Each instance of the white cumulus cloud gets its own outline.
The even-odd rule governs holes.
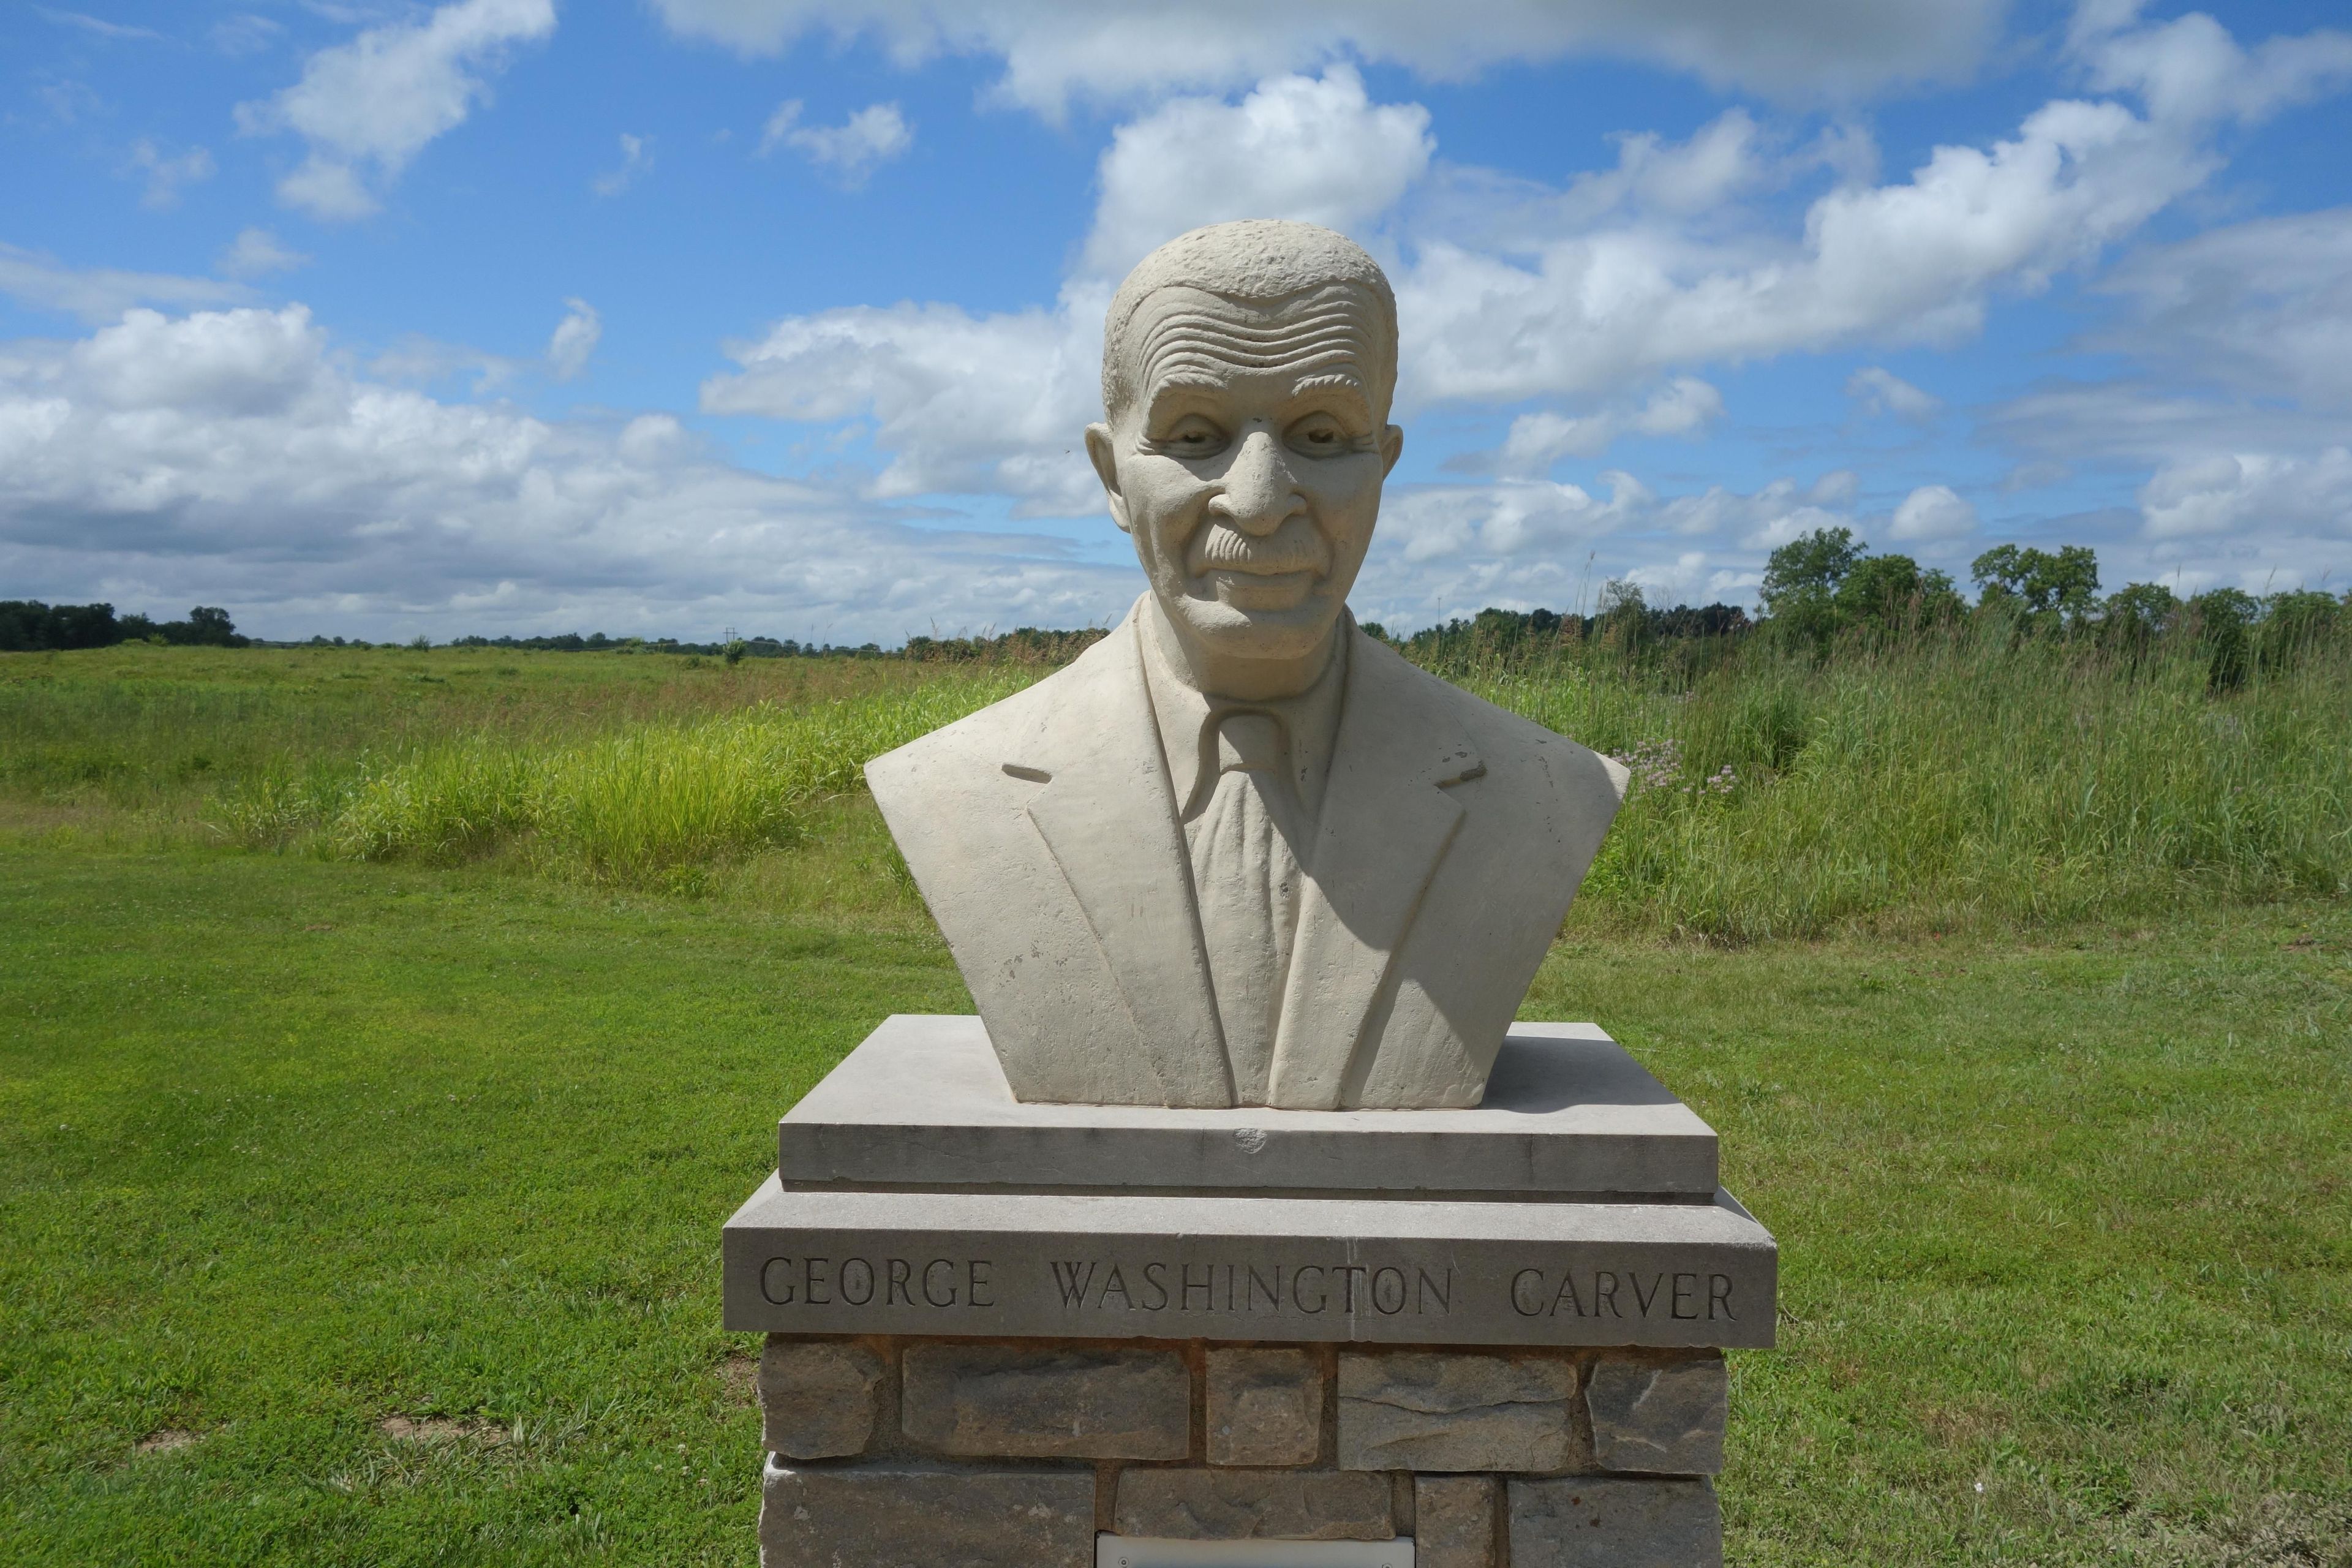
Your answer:
[[[429,142],[458,126],[489,93],[488,78],[503,68],[513,45],[546,38],[557,25],[552,0],[455,0],[419,20],[393,23],[365,30],[348,43],[320,50],[307,60],[300,79],[267,100],[239,105],[238,124],[250,134],[289,130],[306,138],[310,154],[278,187],[280,199],[324,219],[349,219],[366,216],[379,207],[379,193]]]
[[[603,328],[598,312],[583,300],[575,298],[567,300],[568,312],[552,332],[545,356],[551,374],[561,382],[574,379],[584,371],[600,340]]]
[[[1596,457],[1622,435],[1697,436],[1724,414],[1724,405],[1718,390],[1696,377],[1681,376],[1656,391],[1640,407],[1616,407],[1576,417],[1541,410],[1514,418],[1498,458],[1502,471],[1518,475],[1538,475],[1565,457]]]
[[[1964,79],[1998,38],[2006,0],[1787,0],[1767,6],[1742,0],[1454,0],[1448,5],[1361,4],[1360,0],[1295,0],[1275,6],[1250,0],[1192,0],[1143,6],[1097,4],[1097,0],[904,0],[884,6],[847,0],[653,0],[671,28],[753,55],[778,54],[812,34],[844,39],[870,36],[906,66],[945,53],[997,58],[1004,68],[995,96],[1058,118],[1073,97],[1116,101],[1180,90],[1228,90],[1276,74],[1318,68],[1346,58],[1403,67],[1438,79],[1460,79],[1494,65],[1549,60],[1578,51],[1629,56],[1694,72],[1708,81],[1795,98],[1846,100],[1905,81]]]
[[[1941,400],[1879,366],[1869,366],[1856,371],[1847,381],[1845,391],[1870,416],[1892,415],[1902,419],[1917,422],[1930,419],[1942,409]]]
[[[1101,194],[1082,263],[1087,270],[1115,280],[1156,245],[1196,226],[1236,218],[1281,216],[1349,231],[1388,211],[1427,168],[1434,148],[1427,110],[1417,104],[1372,104],[1356,70],[1339,65],[1318,79],[1289,75],[1266,80],[1235,104],[1211,98],[1181,98],[1118,129],[1099,165]]]
[[[1914,489],[1895,509],[1889,531],[1895,540],[1909,542],[1940,542],[1964,537],[1977,531],[1979,520],[1974,506],[1946,485],[1932,485]]]
[[[794,99],[782,103],[765,124],[758,152],[763,157],[780,145],[792,148],[847,188],[861,186],[877,167],[904,153],[913,145],[913,129],[896,103],[875,103],[850,114],[842,125],[832,127],[802,125],[803,102]]]
[[[596,195],[609,197],[620,195],[653,166],[650,139],[622,132],[617,138],[622,162],[614,168],[600,174],[592,181],[592,189]]]
[[[292,270],[307,264],[311,258],[285,247],[272,232],[262,228],[250,226],[241,230],[229,247],[223,252],[216,264],[217,270],[234,278],[256,278],[276,272]]]
[[[1108,618],[1132,595],[1134,574],[1090,563],[1056,540],[923,526],[837,488],[754,473],[714,457],[668,416],[654,413],[616,424],[543,421],[500,404],[455,405],[359,375],[299,305],[167,316],[142,310],[73,342],[0,344],[0,578],[51,598],[104,595],[127,606],[177,610],[191,602],[221,603],[262,635],[563,630],[709,637],[727,622],[779,635],[855,642],[1004,624],[1082,625]]]
[[[131,145],[129,167],[144,174],[147,183],[142,205],[154,210],[175,206],[183,186],[209,179],[215,172],[215,163],[209,151],[199,145],[175,156],[164,154],[152,139],[142,137]]]
[[[233,302],[248,297],[249,291],[239,284],[207,279],[100,268],[75,268],[47,255],[0,242],[0,292],[33,308],[60,311],[90,321],[110,321],[135,304],[160,304],[184,306]]]

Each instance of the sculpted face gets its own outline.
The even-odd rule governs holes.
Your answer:
[[[1385,422],[1395,350],[1382,314],[1361,288],[1340,282],[1263,308],[1183,285],[1162,288],[1145,299],[1128,325],[1123,356],[1133,374],[1111,423],[1089,427],[1087,443],[1118,526],[1129,532],[1174,640],[1208,688],[1250,696],[1304,687],[1319,670],[1373,531],[1383,479],[1401,454],[1402,431]]]

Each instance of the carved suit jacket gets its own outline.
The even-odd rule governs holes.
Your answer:
[[[1223,1107],[1235,1102],[1197,914],[1187,848],[1144,677],[1138,602],[1118,630],[1052,678],[868,763],[872,793],[971,989],[1015,1098],[1027,1101]],[[1270,1072],[1269,1103],[1304,1109],[1475,1106],[1510,1023],[1623,795],[1622,766],[1429,675],[1349,624],[1349,660],[1321,813],[1301,860],[1307,878]]]

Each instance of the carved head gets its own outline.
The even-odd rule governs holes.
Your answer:
[[[1134,268],[1118,289],[1107,316],[1102,377],[1107,420],[1087,430],[1087,447],[1118,525],[1129,533],[1152,587],[1177,634],[1229,659],[1297,660],[1322,646],[1339,615],[1370,541],[1383,480],[1401,453],[1402,432],[1387,421],[1396,375],[1397,333],[1394,295],[1376,262],[1351,240],[1318,226],[1247,220],[1196,229],[1160,247]]]

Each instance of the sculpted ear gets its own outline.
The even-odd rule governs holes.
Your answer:
[[[1383,459],[1383,479],[1391,471],[1401,458],[1404,433],[1400,426],[1393,425],[1384,426],[1380,440],[1381,449]]]
[[[1109,512],[1117,525],[1124,531],[1131,531],[1130,522],[1118,475],[1112,433],[1108,424],[1097,423],[1087,426],[1085,439],[1089,458],[1106,491]]]

